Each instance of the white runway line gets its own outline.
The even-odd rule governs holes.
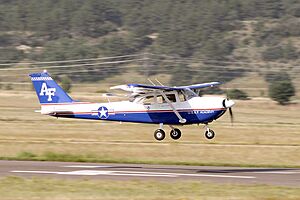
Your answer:
[[[67,166],[63,166],[61,167],[72,168],[108,168],[113,166],[96,165],[69,165]]]
[[[269,174],[295,174],[300,173],[300,172],[288,171],[266,171],[264,172],[252,172],[250,173],[254,173]]]
[[[207,177],[222,178],[226,178],[247,179],[252,179],[257,177],[251,176],[237,176],[225,175],[205,174],[193,174],[173,173],[167,173],[151,172],[131,171],[110,171],[90,170],[82,170],[66,172],[45,171],[21,171],[17,170],[19,171],[12,171],[10,172],[17,173],[31,173],[48,174],[69,175],[88,175],[93,176],[98,175],[102,175],[123,176],[134,176],[155,177],[169,177],[174,178],[182,176],[197,177]]]
[[[81,170],[79,171],[62,172],[46,171],[12,171],[10,172],[19,173],[32,173],[49,174],[68,175],[83,175],[88,176],[103,175],[122,176],[132,176],[149,177],[177,177],[172,175],[158,174],[160,173],[153,174],[149,174],[131,173],[120,173],[116,171],[105,171],[87,170]]]

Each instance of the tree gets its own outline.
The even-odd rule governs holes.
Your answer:
[[[11,47],[7,47],[5,48],[0,48],[0,60],[7,60],[7,62],[17,62],[21,60],[24,56],[24,53],[23,52]]]
[[[269,95],[273,100],[277,101],[280,105],[284,105],[288,103],[289,102],[291,97],[295,95],[295,89],[291,81],[287,79],[288,80],[275,81],[271,82],[271,83],[269,86]]]
[[[289,75],[285,72],[278,72],[280,73],[276,72],[278,73],[274,72],[269,72],[271,73],[267,73],[265,76],[265,80],[270,84],[276,81],[287,81],[291,82],[291,79]]]
[[[283,53],[284,58],[287,60],[294,60],[298,58],[298,53],[296,48],[295,48],[291,42],[288,43],[288,44],[284,46]]]
[[[203,43],[204,44],[201,50],[198,54],[202,55],[206,55],[207,58],[212,59],[221,60],[232,53],[235,48],[235,46],[232,40],[224,39],[222,35],[218,34],[215,35]]]
[[[170,85],[175,86],[185,85],[189,85],[193,83],[193,73],[191,69],[188,65],[182,64],[177,64],[179,65],[175,65],[172,71],[172,76],[170,81]]]
[[[48,61],[59,60],[77,59],[94,58],[98,56],[98,53],[96,48],[92,46],[86,44],[84,41],[71,39],[67,38],[62,38],[60,39],[55,41],[51,41],[46,44],[43,52],[42,55],[38,55],[37,54],[36,59]]]
[[[268,48],[263,52],[262,53],[262,58],[266,61],[272,61],[283,58],[283,51],[282,47],[278,46],[273,46]]]

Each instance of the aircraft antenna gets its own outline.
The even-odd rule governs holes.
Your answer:
[[[151,80],[150,78],[147,79],[154,87],[155,85]]]
[[[162,86],[164,86],[156,77],[155,80],[157,82]]]

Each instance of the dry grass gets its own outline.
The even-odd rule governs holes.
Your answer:
[[[176,199],[180,200],[187,199],[247,199],[270,199],[274,200],[285,199],[299,199],[300,193],[299,188],[295,188],[260,185],[248,185],[220,184],[191,181],[178,181],[174,182],[158,181],[140,181],[136,180],[126,181],[94,180],[81,179],[73,180],[49,179],[42,178],[26,179],[15,177],[8,177],[0,180],[0,192],[2,200],[29,199],[52,199],[50,200],[63,199],[103,199],[107,200],[114,199],[154,199]]]
[[[168,137],[162,142],[157,142],[153,137],[153,132],[158,125],[109,123],[109,122],[62,119],[57,119],[35,113],[34,110],[39,109],[36,97],[32,92],[22,92],[18,94],[14,92],[1,92],[0,97],[0,157],[12,157],[16,158],[26,151],[34,154],[36,159],[49,159],[49,152],[56,154],[56,158],[63,159],[64,155],[79,155],[84,158],[96,161],[114,161],[160,163],[202,164],[229,165],[260,166],[300,166],[300,112],[300,105],[278,106],[273,102],[265,100],[238,101],[234,111],[236,122],[232,127],[229,122],[229,116],[225,115],[219,120],[211,125],[217,134],[215,139],[211,141],[206,140],[203,135],[204,130],[196,125],[182,127],[183,137],[178,141],[173,141]],[[99,102],[104,100],[96,94],[87,96],[81,93],[75,93],[72,95],[76,98]],[[169,127],[165,127],[168,132]]]

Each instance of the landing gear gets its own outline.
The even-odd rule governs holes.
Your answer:
[[[213,139],[215,135],[214,131],[210,129],[208,129],[207,131],[206,129],[205,136],[207,139]]]
[[[165,131],[163,129],[163,125],[161,122],[159,125],[159,129],[158,129],[154,132],[154,136],[156,140],[160,141],[164,139],[165,137]],[[178,140],[181,136],[181,131],[177,128],[172,127],[174,126],[169,125],[172,130],[170,132],[170,137],[175,140]]]
[[[172,130],[170,132],[170,137],[175,140],[178,140],[181,136],[181,131],[180,130],[176,128],[172,128]]]
[[[205,133],[205,137],[208,139],[213,139],[215,135],[215,133],[212,129],[208,128],[207,123],[205,126],[206,130]]]
[[[165,134],[164,130],[160,129],[158,129],[154,132],[154,136],[156,140],[160,141],[164,139],[165,138]]]

